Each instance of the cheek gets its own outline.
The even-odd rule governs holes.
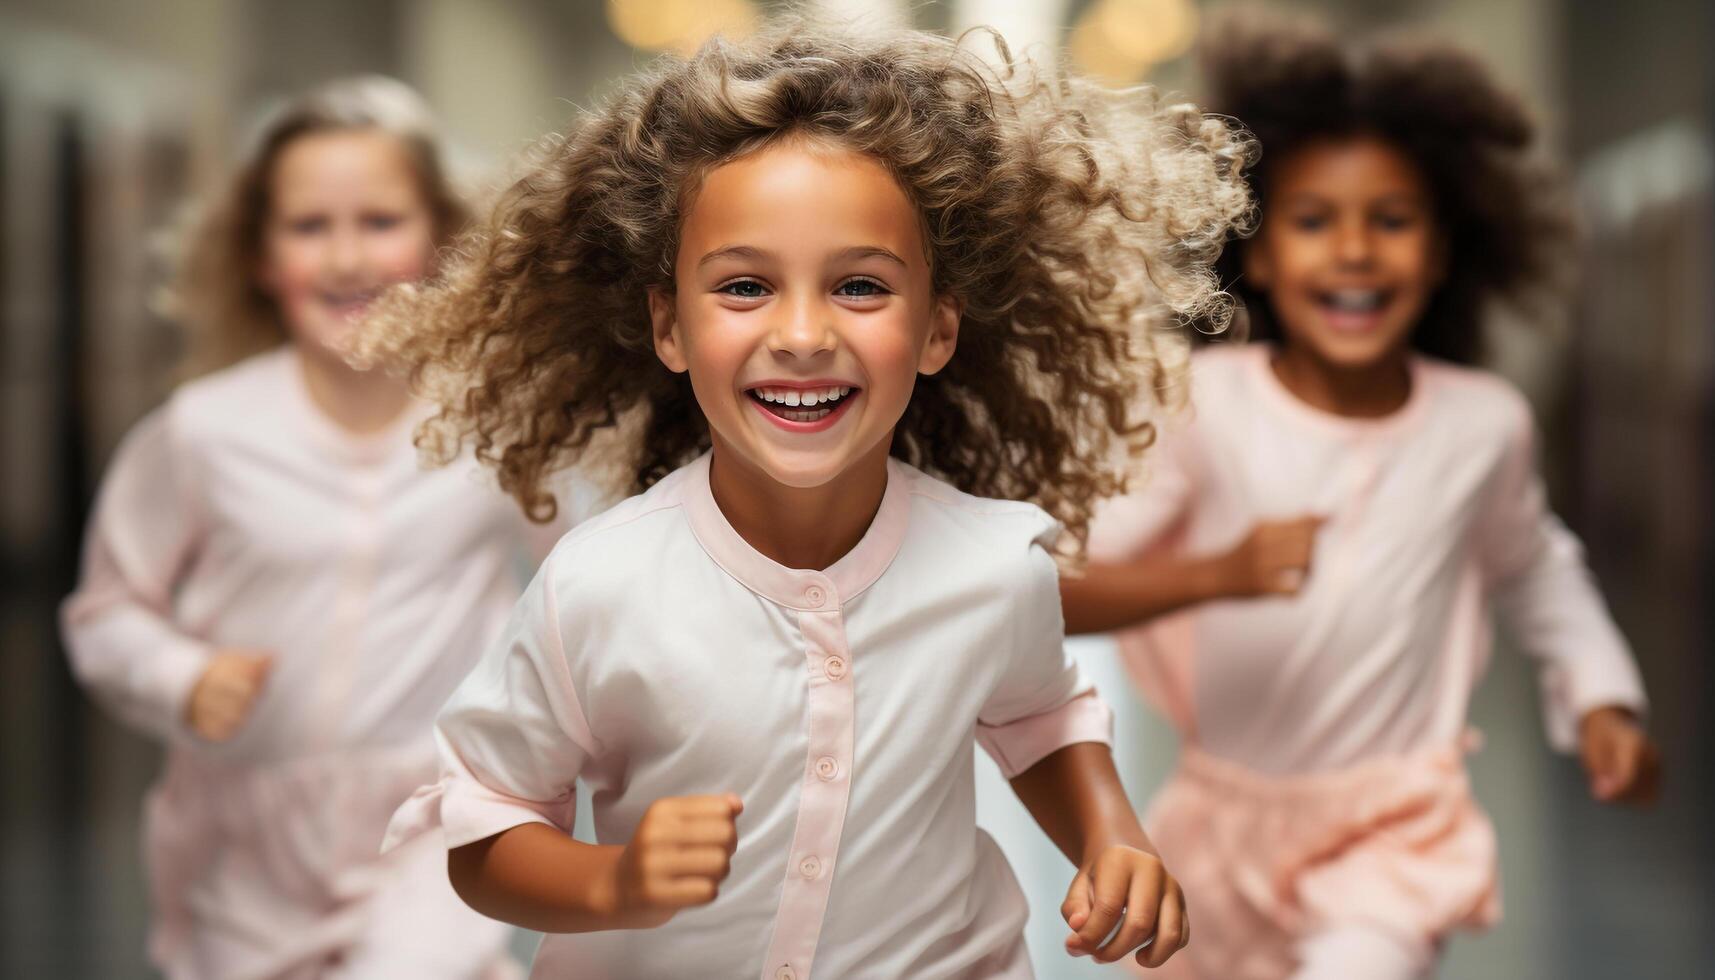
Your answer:
[[[1411,283],[1414,288],[1425,291],[1435,286],[1438,275],[1436,246],[1433,239],[1426,235],[1402,237],[1386,251],[1386,261],[1400,280]]]
[[[371,251],[378,274],[390,280],[412,280],[424,278],[428,273],[434,249],[434,243],[427,223],[421,223],[379,235]]]
[[[849,325],[845,333],[848,345],[865,372],[872,389],[883,391],[910,390],[918,373],[920,349],[928,330],[926,313],[914,312],[896,317],[879,318]]]
[[[289,304],[300,301],[314,291],[322,266],[321,248],[317,244],[286,240],[269,245],[265,261],[264,277],[281,303]]]

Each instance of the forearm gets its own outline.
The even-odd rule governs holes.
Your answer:
[[[466,904],[483,915],[539,932],[570,933],[633,927],[618,914],[614,883],[623,848],[616,845],[594,845],[577,841],[556,828],[541,823],[528,823],[450,851],[448,865],[452,886]]]
[[[1221,557],[1187,558],[1162,557],[1123,564],[1090,564],[1080,576],[1061,576],[1062,608],[1067,635],[1114,631],[1209,600],[1223,597],[1230,592],[1225,565]]]
[[[1015,793],[1042,829],[1074,865],[1081,866],[1102,849],[1112,845],[1124,845],[1155,853],[1119,780],[1108,745],[1086,741],[1061,748],[1010,781]]]

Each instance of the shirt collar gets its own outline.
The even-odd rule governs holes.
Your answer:
[[[868,530],[854,548],[825,570],[789,569],[755,550],[731,526],[714,499],[709,479],[711,453],[706,453],[686,468],[684,498],[688,522],[700,545],[719,566],[748,589],[783,606],[804,611],[835,611],[875,582],[889,566],[903,544],[910,510],[907,467],[890,457],[887,462],[887,481],[881,504]]]

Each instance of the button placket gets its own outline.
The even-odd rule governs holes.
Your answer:
[[[761,976],[766,980],[790,975],[795,980],[809,980],[838,860],[839,847],[850,791],[850,769],[855,738],[855,688],[851,676],[850,652],[836,594],[829,587],[814,583],[804,588],[806,602],[811,602],[811,590],[819,590],[826,609],[801,611],[797,616],[804,641],[806,698],[805,703],[806,758],[795,830],[786,858],[785,879]]]

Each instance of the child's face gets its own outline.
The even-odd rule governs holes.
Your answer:
[[[270,207],[263,230],[262,285],[276,301],[293,342],[319,352],[340,353],[353,325],[380,290],[393,283],[421,279],[427,273],[434,248],[432,216],[406,148],[394,137],[370,129],[309,134],[289,142],[276,158],[270,186]]]
[[[1395,146],[1378,138],[1362,136],[1306,144],[1280,162],[1272,176],[1261,228],[1245,254],[1244,272],[1251,285],[1267,294],[1287,344],[1299,346],[1329,365],[1345,369],[1369,368],[1402,350],[1445,270],[1444,249],[1428,187],[1420,170]]]
[[[649,297],[658,354],[669,369],[688,372],[696,397],[710,424],[717,449],[786,486],[805,488],[827,485],[859,461],[883,461],[919,374],[933,374],[947,363],[954,349],[960,310],[954,299],[934,296],[919,215],[889,172],[872,158],[844,150],[788,140],[709,171],[683,220],[673,292],[656,291]]]

